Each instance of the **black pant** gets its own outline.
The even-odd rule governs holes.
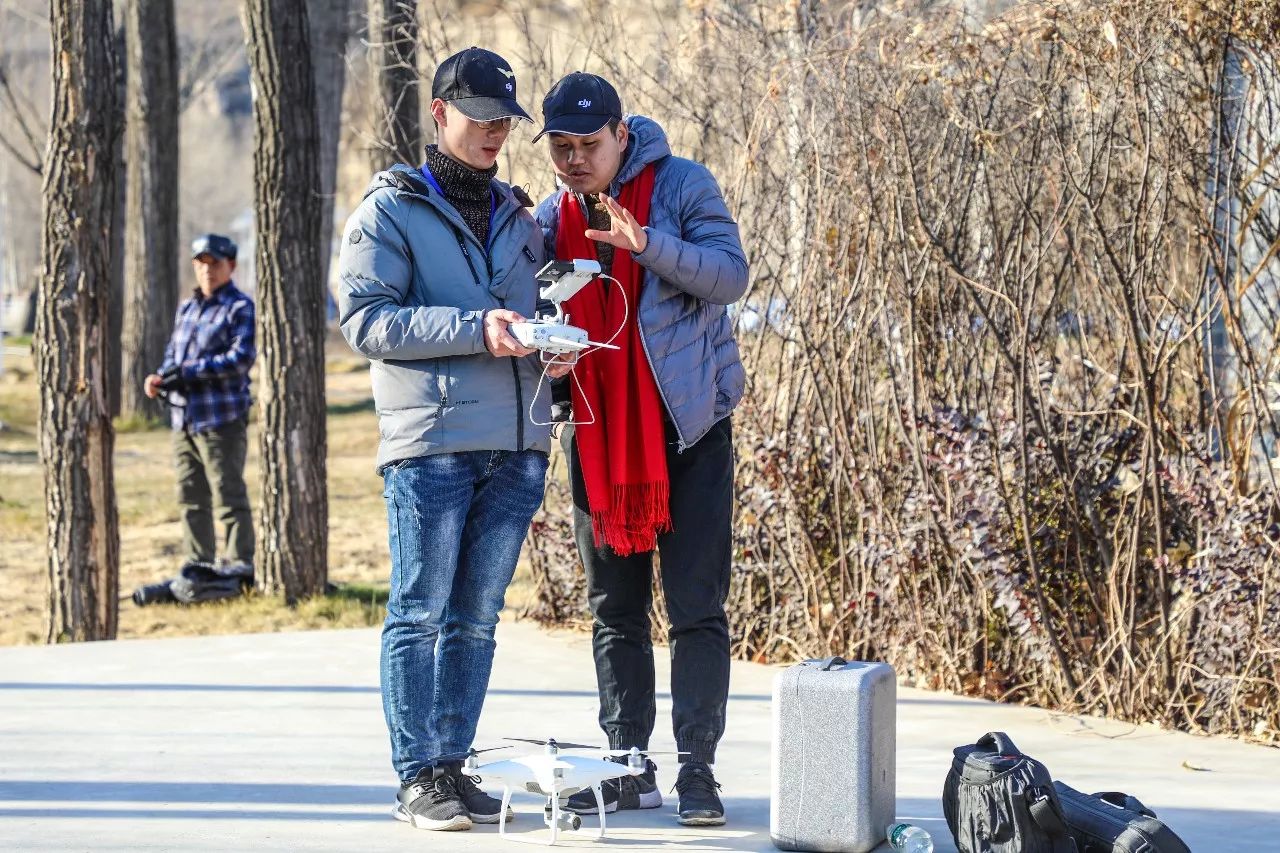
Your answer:
[[[691,753],[680,760],[714,762],[716,746],[724,731],[729,681],[730,639],[724,606],[730,586],[733,465],[731,424],[727,417],[693,446],[678,454],[673,429],[667,432],[667,458],[673,531],[657,537],[662,586],[670,623],[672,717],[677,749]],[[562,441],[569,463],[574,503],[575,538],[586,572],[589,605],[593,618],[593,646],[600,702],[599,720],[612,749],[647,748],[656,719],[654,666],[650,624],[652,551],[621,557],[608,547],[595,546],[585,489],[572,429],[566,429]]]

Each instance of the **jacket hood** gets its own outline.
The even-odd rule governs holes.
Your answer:
[[[613,183],[617,186],[624,184],[636,177],[646,166],[671,155],[671,150],[665,132],[657,122],[645,116],[637,115],[630,115],[624,118],[630,135],[628,151],[617,176]]]
[[[430,192],[430,186],[417,168],[402,164],[396,164],[389,169],[378,172],[373,176],[362,197],[366,198],[377,190],[390,187],[420,193],[425,195]]]

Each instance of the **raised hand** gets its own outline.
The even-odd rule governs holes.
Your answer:
[[[616,247],[630,251],[635,254],[642,253],[647,246],[648,234],[632,214],[611,197],[601,192],[600,197],[611,217],[611,228],[607,231],[587,229],[584,234],[589,240],[607,243]]]

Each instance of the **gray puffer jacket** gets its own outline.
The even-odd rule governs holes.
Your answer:
[[[532,318],[538,290],[534,275],[544,262],[543,237],[532,217],[507,184],[493,180],[496,201],[487,252],[453,206],[433,189],[418,170],[399,164],[375,176],[362,201],[345,226],[339,262],[338,314],[343,335],[354,349],[371,359],[372,387],[380,425],[379,468],[409,458],[457,451],[533,449],[550,452],[550,428],[532,424],[528,410],[542,371],[536,355],[526,358],[495,358],[486,350],[482,318],[487,310],[506,307]],[[543,388],[533,418],[544,423],[550,420],[549,391]]]
[[[655,163],[655,182],[648,225],[648,246],[634,258],[645,271],[638,314],[641,338],[665,405],[679,436],[681,450],[698,442],[716,422],[729,415],[741,399],[746,379],[726,307],[742,297],[748,284],[748,266],[741,245],[738,227],[728,210],[717,182],[706,166],[672,155],[665,133],[656,122],[640,115],[625,118],[631,136],[624,162],[608,192],[616,198],[620,186],[635,177],[648,163]],[[535,215],[544,232],[548,257],[553,256],[562,190],[542,201]]]

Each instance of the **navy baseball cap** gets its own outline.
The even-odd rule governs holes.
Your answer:
[[[210,233],[196,238],[192,243],[191,250],[193,259],[202,255],[207,254],[219,259],[236,260],[237,248],[235,243],[227,237]]]
[[[602,129],[613,119],[621,120],[623,116],[620,97],[612,85],[600,76],[579,71],[568,74],[554,85],[543,100],[544,127],[534,138],[534,143],[546,133],[561,133],[578,136],[590,135]]]
[[[510,117],[532,120],[516,101],[516,79],[509,63],[497,54],[478,47],[472,46],[445,59],[436,70],[432,85],[432,97],[451,103],[466,116],[475,121],[489,121]]]

